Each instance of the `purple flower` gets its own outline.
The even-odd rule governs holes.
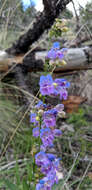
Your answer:
[[[40,150],[44,152],[46,151],[46,147],[42,144],[40,147]]]
[[[56,111],[58,112],[62,112],[64,109],[64,105],[63,104],[59,104],[55,106]]]
[[[50,163],[50,162],[45,152],[41,151],[35,155],[35,161],[38,166],[49,165]]]
[[[64,79],[62,79],[58,78],[54,80],[54,84],[55,82],[57,84],[57,88],[58,87],[61,88],[59,87],[69,88],[70,87],[70,83],[68,82]]]
[[[68,96],[68,91],[67,93],[66,89],[62,89],[60,92],[60,97],[61,101],[62,99],[66,100]]]
[[[44,84],[45,81],[47,81],[52,84],[53,83],[53,79],[52,79],[51,75],[48,74],[47,76],[41,76],[40,79],[40,85]]]
[[[61,158],[58,158],[54,160],[53,163],[53,168],[57,170],[58,171],[60,166],[60,162]]]
[[[52,161],[56,159],[56,156],[54,154],[48,153],[47,152],[47,156],[50,161]]]
[[[48,127],[54,127],[56,124],[56,120],[54,116],[52,115],[51,117],[45,116],[44,118],[44,122],[47,128]]]
[[[52,49],[48,51],[48,53],[46,57],[52,60],[55,60],[57,57],[57,51],[56,50],[52,48]]]
[[[47,173],[51,170],[52,166],[52,163],[50,159],[49,160],[47,154],[41,151],[40,152],[36,154],[35,159],[36,164],[41,167],[40,168],[40,169],[43,174],[47,175]]]
[[[52,75],[49,75],[45,76],[41,76],[40,79],[40,84],[39,82],[40,86],[40,91],[42,95],[48,95],[53,94],[54,91],[53,80],[51,76]]]
[[[59,49],[60,49],[60,43],[58,42],[54,42],[52,48]]]
[[[46,104],[43,104],[42,100],[41,102],[40,100],[36,106],[35,106],[37,109],[42,108],[46,108]]]
[[[46,175],[47,175],[49,171],[50,171],[52,167],[52,163],[50,161],[48,165],[44,164],[42,165],[40,169],[43,174]]]
[[[66,86],[64,87],[69,88],[70,86],[70,82],[66,82]]]
[[[44,190],[44,184],[39,183],[37,184],[36,185],[36,190]]]
[[[53,49],[52,47],[52,49],[48,51],[47,58],[48,58],[54,61],[54,60],[59,59],[60,59],[60,60],[64,58],[64,54],[61,50],[57,49]]]
[[[45,162],[41,167],[41,171],[42,173],[47,175],[52,169],[53,165],[53,161],[55,161],[56,157],[55,155],[51,154],[47,153],[49,154],[46,154],[47,157],[49,161],[49,164],[46,165]]]
[[[54,127],[56,124],[56,117],[57,111],[54,109],[52,109],[44,112],[44,117],[43,115],[44,119],[45,120],[43,120],[47,128],[48,127]]]
[[[61,136],[62,134],[61,130],[58,129],[54,129],[53,132],[54,136],[57,137]]]
[[[68,50],[68,48],[63,48],[60,50],[64,53],[66,53]]]
[[[44,152],[46,151],[46,147],[42,144],[40,147],[40,150]],[[48,148],[53,148],[54,145],[52,144],[48,146],[50,147]]]
[[[40,134],[40,130],[39,127],[35,127],[37,128],[33,128],[32,133],[33,131],[33,136],[37,138]]]
[[[37,117],[36,113],[31,113],[30,116],[30,121],[31,123],[35,123],[36,121],[36,115]]]
[[[51,180],[47,177],[44,177],[43,179],[46,186],[47,186],[47,190],[50,190],[53,184],[54,184],[53,180]]]
[[[43,179],[39,181],[39,182],[36,186],[36,190],[51,190],[52,189],[53,181],[51,179],[50,181],[48,177],[44,177]]]
[[[30,123],[34,123],[34,127],[35,126],[39,125],[39,123],[36,119],[37,115],[36,113],[31,113],[30,116]]]
[[[44,122],[43,124],[42,122],[41,129],[43,129],[47,128]]]
[[[44,112],[44,116],[52,117],[50,116],[53,116],[51,115],[56,116],[57,112],[58,111],[54,108],[52,109],[51,109],[47,111]]]
[[[51,182],[52,180],[53,182],[53,186],[55,182],[57,185],[58,183],[58,178],[56,174],[56,171],[54,167],[52,167],[52,168],[47,175],[47,176]]]
[[[49,50],[46,57],[54,61],[54,60],[58,59],[62,60],[64,57],[64,56],[68,49],[66,48],[64,48],[60,49],[60,43],[59,42],[55,42],[54,44],[53,42],[53,45],[51,49],[52,50]]]
[[[40,133],[40,137],[44,146],[47,147],[51,145],[53,145],[54,136],[51,129],[50,128],[47,128],[39,130],[42,131]]]
[[[57,94],[60,94],[60,99],[62,99],[66,100],[68,95],[68,93],[66,89],[67,87],[68,89],[70,85],[71,84],[64,79],[60,79],[58,78],[54,80],[54,83],[57,84],[55,88],[55,92],[56,90],[55,94],[57,91]]]
[[[59,49],[56,53],[56,57],[61,60],[62,59],[64,58],[64,55],[62,51],[60,50]]]
[[[60,94],[60,99],[64,98],[62,99],[66,100],[67,98],[67,94],[68,96],[66,89],[67,87],[68,89],[70,85],[69,81],[68,83],[65,79],[60,79],[58,78],[53,81],[52,77],[50,76],[52,75],[48,75],[46,76],[41,76],[40,79],[40,84],[39,82],[40,86],[40,91],[42,95],[52,95],[56,96]]]
[[[58,171],[60,166],[60,158],[57,158],[53,155],[48,155],[47,153],[47,156],[49,160],[48,164],[46,165],[45,163],[41,165],[41,172],[46,175],[48,176],[49,174],[49,179],[51,179],[50,176],[51,174],[55,176],[52,177],[56,178],[56,171]]]

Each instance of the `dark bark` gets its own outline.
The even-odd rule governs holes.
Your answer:
[[[36,41],[38,40],[45,30],[49,29],[52,25],[56,17],[58,17],[59,13],[63,11],[66,7],[66,5],[70,2],[72,1],[70,0],[43,0],[44,7],[44,11],[36,18],[36,20],[33,25],[33,28],[28,30],[28,32],[21,36],[20,37],[16,42],[16,43],[13,44],[12,47],[8,48],[6,51],[10,54],[15,55],[23,53],[26,53],[28,50],[30,45],[31,45]]]
[[[22,98],[22,104],[23,102],[26,106],[30,104],[32,100],[32,98],[30,101],[30,99],[26,94],[21,91],[24,90],[24,92],[28,92],[31,93],[31,92],[27,84],[26,83],[26,79],[25,81],[26,76],[24,72],[23,73],[23,69],[20,63],[19,65],[17,65],[14,71],[14,76],[16,80],[16,82],[18,86],[20,89],[21,94]]]
[[[35,54],[37,51],[41,51],[41,49],[40,48],[36,48],[36,49],[32,51],[32,52],[28,54],[29,55],[25,57],[23,61],[22,68],[23,72],[25,73],[30,72],[43,71],[44,65],[43,61],[41,59],[37,60],[36,61]]]

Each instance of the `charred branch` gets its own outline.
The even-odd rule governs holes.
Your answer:
[[[44,32],[45,30],[50,29],[50,28],[54,22],[55,18],[58,17],[59,13],[63,11],[66,7],[66,5],[70,2],[72,1],[70,0],[53,0],[49,1],[47,0],[43,0],[44,7],[44,11],[36,18],[36,20],[33,25],[32,29],[30,29],[17,40],[16,43],[13,44],[12,47],[9,48],[5,51],[8,52],[10,54],[15,55],[19,54],[26,53],[31,45],[40,38],[40,37]]]
[[[32,72],[43,71],[44,65],[43,61],[41,60],[43,59],[37,59],[36,61],[35,54],[37,52],[38,50],[38,52],[42,50],[38,48],[37,48],[30,53],[23,59],[22,68],[24,73],[30,72],[34,71]]]

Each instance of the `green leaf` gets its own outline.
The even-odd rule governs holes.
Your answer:
[[[8,188],[10,189],[8,190],[19,190],[18,186],[17,186],[9,181],[10,180],[3,180],[5,184],[7,187]]]
[[[17,161],[16,159],[16,163],[15,172],[17,185],[20,185],[21,181],[20,179],[20,175],[18,174],[20,174],[19,170],[19,166],[17,162]]]
[[[26,181],[27,180],[23,180],[23,190],[29,190],[30,187],[29,186]]]

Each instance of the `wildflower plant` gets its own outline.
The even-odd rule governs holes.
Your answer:
[[[56,129],[56,123],[57,117],[63,117],[65,113],[64,110],[64,106],[63,104],[59,104],[55,106],[47,104],[40,100],[35,106],[31,112],[30,117],[30,121],[33,125],[32,133],[34,138],[37,140],[38,138],[38,141],[36,141],[37,148],[35,154],[35,163],[38,167],[37,173],[38,172],[40,171],[41,175],[39,175],[39,181],[37,178],[36,183],[36,190],[52,190],[52,187],[55,183],[58,184],[58,176],[57,174],[59,170],[60,166],[60,162],[61,158],[57,158],[57,156],[48,152],[49,149],[54,146],[54,139],[61,136],[62,134],[61,130],[60,129]],[[48,75],[40,77],[39,85],[40,89],[40,93],[42,97],[48,96],[53,97],[57,97],[61,100],[66,100],[68,96],[67,88],[68,89],[70,85],[70,84],[67,80],[59,78],[53,80],[52,76],[49,73]],[[60,43],[58,42],[54,42],[51,49],[48,52],[46,58],[48,58],[50,62],[54,62],[56,67],[57,62],[62,62],[62,61],[66,52],[67,52],[67,48],[60,49]],[[63,22],[61,23],[58,19],[56,22],[57,27],[64,27]],[[61,28],[59,28],[60,30],[61,32]]]
[[[40,170],[44,177],[41,179],[39,181],[36,186],[36,190],[51,190],[54,183],[58,183],[57,171],[59,170],[60,160],[60,158],[58,158],[54,155],[46,152],[48,149],[54,146],[54,141],[55,137],[58,137],[62,135],[62,134],[61,130],[55,128],[56,126],[56,122],[57,116],[61,115],[62,118],[63,116],[64,111],[64,106],[63,104],[59,104],[54,107],[52,105],[51,107],[47,104],[48,105],[45,104],[41,101],[40,100],[36,106],[35,104],[34,112],[31,112],[30,117],[30,122],[34,124],[34,126],[32,132],[34,137],[40,139],[39,144],[39,150],[35,155],[35,162],[40,169]],[[40,88],[40,93],[44,96],[52,96],[56,97],[57,95],[62,101],[62,99],[66,100],[68,95],[67,90],[68,87],[69,89],[70,83],[68,82],[64,79],[60,79],[58,78],[54,80],[50,74],[46,75],[48,76],[42,76],[41,75],[39,84]]]
[[[67,26],[66,27],[67,21],[65,19],[61,19],[57,18],[55,21],[55,22],[51,29],[49,33],[50,38],[54,37],[52,36],[56,37],[60,36],[61,37],[63,33],[63,32],[67,32],[69,30]]]
[[[58,41],[56,42],[54,42],[51,48],[48,52],[46,58],[46,64],[45,62],[44,68],[47,72],[48,69],[48,71],[53,70],[54,67],[66,65],[67,64],[65,60],[64,59],[64,58],[66,54],[68,49],[66,48],[62,48],[61,50],[60,43]],[[49,32],[49,41],[50,43],[52,38],[53,40],[53,37],[62,37],[62,35],[68,31],[68,27],[66,26],[67,22],[65,19],[62,19],[62,20],[58,18],[59,19],[56,19],[54,24]]]

